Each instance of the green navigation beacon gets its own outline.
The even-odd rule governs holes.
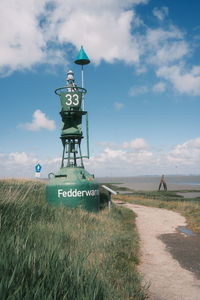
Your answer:
[[[83,158],[89,158],[89,148],[88,125],[88,114],[83,108],[83,102],[84,96],[87,92],[85,88],[83,88],[83,71],[82,74],[82,87],[78,87],[75,83],[73,71],[69,71],[67,74],[67,86],[56,89],[55,92],[60,98],[61,108],[60,114],[62,119],[62,127],[60,139],[61,139],[63,147],[63,151],[61,165],[60,169],[57,174],[51,173],[48,175],[49,179],[46,188],[46,196],[48,204],[58,205],[62,205],[73,208],[80,207],[90,211],[99,211],[99,185],[94,176],[85,170],[83,162]],[[81,149],[81,142],[83,138],[82,125],[83,117],[85,119],[87,146],[87,155],[83,156]],[[82,65],[82,72],[83,70],[83,65],[89,63],[89,60],[82,47],[79,53],[84,57],[80,57],[82,61],[77,57],[75,63]]]

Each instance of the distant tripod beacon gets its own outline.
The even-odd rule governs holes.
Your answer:
[[[158,190],[160,191],[160,190],[163,184],[164,191],[165,189],[167,192],[167,185],[163,174],[161,177],[161,178]]]

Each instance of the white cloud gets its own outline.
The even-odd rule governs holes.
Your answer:
[[[147,43],[151,45],[150,46],[154,45],[154,46],[159,44],[162,42],[171,40],[172,41],[182,40],[184,36],[182,32],[176,27],[172,25],[170,25],[167,31],[161,28],[155,29],[148,28],[146,34]]]
[[[124,10],[118,1],[113,5],[105,5],[104,1],[101,5],[99,1],[96,4],[90,5],[88,9],[84,6],[79,7],[80,3],[76,3],[76,7],[73,7],[71,12],[62,24],[58,27],[58,38],[61,43],[72,43],[78,50],[81,44],[86,45],[88,54],[91,59],[98,64],[102,60],[109,62],[113,62],[117,59],[123,60],[129,63],[136,63],[139,59],[139,51],[137,41],[131,34],[131,22],[134,22],[134,10]],[[63,18],[65,11],[66,4],[60,3],[58,19]],[[112,0],[107,2],[111,4]],[[80,28],[81,30],[81,36],[80,33]]]
[[[191,73],[195,76],[196,76],[200,75],[200,66],[194,66],[191,71]]]
[[[45,5],[48,1],[31,0],[27,1],[19,0],[2,0],[0,3],[0,27],[4,29],[1,32],[0,55],[0,73],[5,76],[16,70],[23,69],[29,69],[38,63],[45,62],[52,64],[58,63],[57,58],[62,54],[58,54],[58,50],[54,51],[51,49],[50,53],[49,53],[45,36],[39,24],[40,17],[45,14]],[[52,61],[48,59],[49,54],[54,52],[54,60]]]
[[[181,93],[184,93],[196,96],[200,94],[200,81],[199,66],[193,67],[194,68],[190,71],[186,71],[181,65],[175,65],[173,66],[168,66],[160,67],[157,72],[157,76],[165,79],[169,80],[174,87],[175,88]]]
[[[200,137],[175,146],[173,149],[164,152],[160,152],[159,149],[149,150],[153,149],[143,138],[132,140],[134,141],[126,142],[116,148],[116,144],[114,149],[110,147],[105,148],[99,155],[94,156],[88,161],[85,164],[87,168],[92,170],[97,176],[114,176],[118,177],[123,176],[151,175],[164,173],[171,174],[176,174],[178,166],[182,174],[199,174],[200,156]]]
[[[166,65],[172,62],[174,62],[181,59],[187,54],[189,53],[189,51],[187,43],[184,41],[173,41],[173,43],[171,42],[165,42],[164,45],[159,45],[159,46],[155,48],[155,55],[150,57],[149,62],[150,62],[156,65]]]
[[[34,131],[39,131],[41,129],[54,130],[56,128],[54,120],[49,120],[46,116],[41,110],[37,109],[33,114],[33,119],[31,123],[20,124],[19,127],[23,128],[27,130]]]
[[[164,92],[166,90],[166,86],[164,82],[159,82],[153,86],[153,91],[156,92]]]
[[[161,7],[160,9],[156,7],[153,9],[153,15],[159,19],[157,20],[163,21],[166,16],[168,16],[169,11],[168,7]]]
[[[160,27],[155,29],[147,28],[143,36],[140,35],[138,39],[140,47],[140,62],[135,65],[137,75],[148,71],[147,66],[152,68],[156,72],[160,69],[168,66],[172,66],[176,63],[182,61],[190,52],[189,44],[185,41],[185,37],[183,32],[173,25],[172,24],[164,29]],[[147,93],[151,91],[160,92],[165,92],[166,85],[162,82],[161,82],[151,88],[150,89],[149,85],[134,86],[130,88],[129,93],[130,96],[134,96],[143,94]],[[199,72],[198,68],[194,68],[193,72],[196,73],[195,74]],[[170,79],[167,77],[162,77],[168,80]],[[142,64],[142,60],[144,61]]]
[[[145,36],[142,42],[144,49],[145,58],[146,62],[151,64],[155,66],[163,66],[171,64],[177,61],[182,59],[189,54],[190,50],[189,46],[184,37],[184,33],[174,26],[170,25],[167,29],[159,28],[154,29],[148,28],[146,32]]]
[[[120,102],[114,102],[114,105],[115,109],[119,111],[119,110],[123,109],[124,105],[124,103]]]
[[[143,64],[142,65],[140,64],[136,64],[135,69],[135,73],[139,75],[146,73],[148,70],[147,66]]]
[[[35,176],[35,166],[38,162],[39,161],[42,166],[41,176],[42,178],[47,177],[48,173],[53,172],[55,172],[59,170],[61,161],[61,157],[50,159],[43,160],[39,160],[34,154],[29,154],[23,151],[23,152],[1,153],[0,154],[0,177],[4,177],[5,178],[9,177],[14,178],[12,177],[17,177],[24,178],[22,177],[34,178]]]
[[[133,149],[137,151],[140,151],[147,150],[149,147],[148,143],[142,138],[137,138],[129,142],[124,142],[123,144],[123,148],[128,149]]]
[[[191,46],[183,39],[185,38],[184,33],[174,26],[170,25],[167,31],[161,28],[157,29],[148,29],[146,33],[146,40],[148,45],[146,45],[146,52],[147,54],[146,61],[151,64],[155,69],[156,75],[160,78],[162,78],[170,82],[175,89],[181,93],[195,96],[200,95],[200,66],[193,66],[189,71],[185,65],[186,65],[183,60],[187,57],[188,54],[191,54]],[[163,85],[157,85],[153,87],[153,91],[164,91],[165,89]]]
[[[35,65],[40,63],[57,64],[66,62],[65,55],[61,47],[64,44],[72,45],[79,49],[81,44],[87,45],[87,51],[90,57],[96,64],[103,60],[112,62],[117,59],[121,59],[128,63],[136,63],[139,59],[139,52],[137,40],[131,33],[131,26],[140,26],[140,18],[134,14],[134,5],[143,4],[148,2],[148,0],[97,0],[92,2],[88,0],[67,1],[67,6],[65,0],[50,1],[48,0],[2,0],[0,3],[0,27],[4,29],[1,33],[0,54],[0,73],[4,76],[11,74],[14,70],[29,69]]]
[[[9,159],[11,163],[17,164],[21,164],[23,165],[28,163],[29,159],[28,155],[24,152],[18,153],[20,152],[13,152],[15,153],[10,153],[9,155]]]
[[[98,155],[93,156],[88,160],[84,160],[84,164],[87,170],[93,173],[97,176],[119,176],[153,175],[162,173],[169,174],[176,174],[178,166],[182,173],[183,174],[199,174],[200,156],[200,137],[189,140],[181,144],[177,145],[168,151],[162,152],[155,148],[150,146],[142,137],[128,142],[104,148]],[[38,160],[34,155],[27,154],[26,152],[15,152],[7,154],[0,152],[0,177],[35,177],[35,172],[34,167]],[[48,173],[58,171],[60,167],[61,157],[56,157],[51,159],[41,160],[39,161],[42,166],[42,172],[41,177],[47,177]]]
[[[66,0],[58,0],[54,1],[46,0],[0,0],[0,27],[4,29],[1,33],[0,52],[0,74],[4,76],[8,75],[17,70],[30,69],[42,63],[54,65],[67,63],[66,54],[66,49],[74,52],[80,49],[80,45],[87,45],[86,51],[91,60],[98,65],[102,60],[111,63],[120,60],[128,64],[134,64],[137,75],[148,71],[153,65],[154,71],[166,67],[173,67],[187,57],[192,51],[191,47],[186,40],[185,33],[169,22],[170,25],[160,23],[160,27],[152,29],[145,24],[135,9],[136,5],[143,4],[147,4],[149,0],[97,0],[93,1],[89,0],[68,0],[66,6]],[[197,87],[193,88],[194,85],[198,84],[199,68],[194,66],[190,73],[182,72],[177,73],[176,82],[173,86],[180,91],[192,95],[199,94]],[[153,8],[153,15],[161,21],[168,15],[168,8],[164,6],[162,8]],[[129,91],[131,95],[143,94],[149,90],[143,86]],[[191,88],[183,89],[178,82],[178,77],[184,80],[189,78]],[[162,77],[170,81],[172,76],[170,71]]]
[[[86,167],[98,176],[106,176],[110,175],[119,177],[122,176],[127,176],[144,174],[149,171],[147,171],[150,165],[156,164],[155,159],[150,151],[128,151],[125,149],[117,149],[105,148],[100,154],[96,156],[91,158],[90,160],[85,162]]]
[[[34,165],[36,164],[37,160],[33,155],[30,155],[25,152],[14,152],[10,153],[0,153],[0,177],[5,177],[3,178],[12,177],[10,178],[17,177],[22,177],[20,178],[26,177],[30,177],[32,173],[33,175],[34,169]]]
[[[143,85],[139,86],[134,86],[129,89],[129,95],[132,96],[140,95],[145,94],[149,91],[149,88],[146,86]]]
[[[186,165],[191,165],[195,164],[200,165],[200,137],[198,137],[198,138],[187,141],[185,143],[176,145],[169,153],[168,156],[168,160],[172,162],[185,164]]]

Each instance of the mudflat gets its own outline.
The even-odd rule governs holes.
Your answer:
[[[99,182],[104,183],[111,183],[116,184],[121,187],[125,187],[136,191],[154,191],[158,190],[159,185],[161,176],[138,176],[134,177],[107,177],[97,178]],[[165,175],[165,180],[167,184],[168,190],[174,191],[177,190],[191,190],[200,191],[200,176],[193,176],[195,175],[187,176],[169,176]]]

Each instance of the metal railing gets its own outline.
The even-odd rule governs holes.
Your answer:
[[[119,193],[115,191],[108,187],[104,185],[102,185],[102,189],[103,188],[109,192],[109,197],[108,208],[110,213],[111,207],[112,199],[111,195],[114,194],[112,195],[116,195]]]

